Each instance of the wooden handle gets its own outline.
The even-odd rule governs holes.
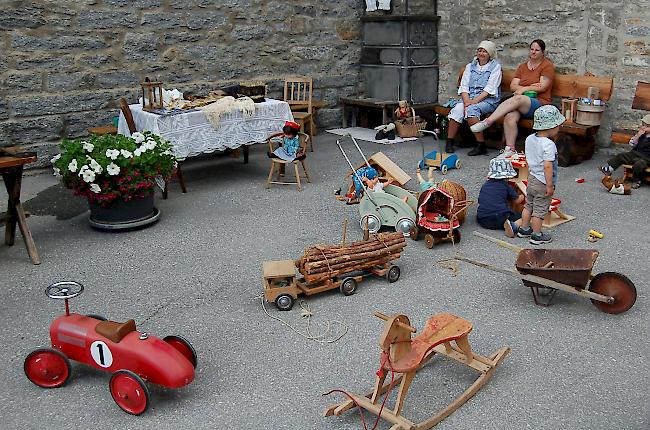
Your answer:
[[[417,329],[407,324],[401,323],[403,322],[396,321],[397,325],[411,332],[412,333],[416,333]],[[376,311],[372,313],[375,314],[373,315],[385,321],[388,321],[391,317],[388,316],[380,312]]]
[[[502,247],[507,248],[513,251],[518,253],[525,249],[504,241],[492,237],[481,233],[476,231],[473,232],[474,235],[485,239],[495,243]]]

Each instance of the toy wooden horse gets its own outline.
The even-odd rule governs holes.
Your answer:
[[[448,313],[441,313],[429,319],[420,335],[411,340],[411,334],[417,331],[411,326],[408,317],[402,314],[396,314],[390,317],[375,311],[374,315],[386,321],[379,343],[382,350],[380,358],[381,367],[377,377],[373,391],[363,396],[351,394],[350,400],[330,407],[324,412],[324,416],[339,415],[356,405],[393,423],[391,430],[422,430],[431,428],[455,411],[478,391],[492,375],[495,369],[511,350],[505,346],[487,358],[473,352],[468,340],[468,335],[473,328],[471,323],[466,320]],[[415,423],[403,417],[401,413],[408,390],[417,372],[435,353],[442,354],[478,371],[482,374],[463,394],[435,415],[420,423]],[[388,410],[378,403],[382,395],[388,395],[390,390],[399,384],[399,389],[393,410]],[[394,378],[392,382],[384,385],[387,374],[392,371],[401,375]]]

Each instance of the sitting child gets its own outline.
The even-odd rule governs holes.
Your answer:
[[[299,124],[291,121],[286,121],[283,128],[282,145],[277,148],[273,153],[268,152],[267,155],[271,158],[278,158],[285,161],[302,160],[306,158],[306,155],[300,145],[300,140],[298,134],[300,130]]]
[[[632,165],[632,183],[631,187],[635,189],[639,187],[645,173],[645,169],[650,166],[650,114],[643,117],[639,130],[629,142],[632,147],[630,151],[621,153],[609,159],[607,163],[601,167],[601,171],[608,177],[619,167],[624,164],[628,164]]]
[[[524,196],[517,193],[513,187],[508,184],[508,179],[515,177],[517,175],[509,159],[500,158],[494,158],[490,160],[488,179],[481,188],[478,199],[477,221],[483,228],[495,230],[505,230],[506,236],[511,238],[515,237],[521,223],[521,213],[515,212],[508,206],[508,200],[521,205],[524,200]]]

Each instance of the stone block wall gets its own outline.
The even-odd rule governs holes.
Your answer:
[[[117,99],[123,96],[132,102],[136,102],[140,89],[140,81],[146,76],[163,81],[166,87],[197,94],[240,81],[259,80],[267,82],[270,96],[280,99],[284,77],[292,75],[308,75],[314,77],[315,97],[329,103],[331,107],[320,110],[318,121],[322,124],[340,124],[340,109],[336,107],[338,96],[354,93],[357,83],[360,28],[359,18],[363,11],[360,0],[325,2],[295,0],[4,0],[0,9],[0,146],[19,145],[38,151],[41,163],[47,163],[62,138],[86,135],[86,128],[110,124],[118,112]]]
[[[510,0],[452,0],[438,3],[438,13],[441,17],[439,40],[440,54],[440,79],[439,100],[443,101],[455,94],[456,80],[459,69],[471,59],[479,42],[483,39],[489,39],[495,42],[499,49],[499,57],[504,67],[514,68],[526,59],[529,41],[539,38],[546,42],[548,56],[555,64],[558,72],[581,74],[588,72],[598,76],[612,76],[614,80],[614,89],[597,138],[599,146],[608,146],[611,128],[637,128],[640,118],[648,112],[631,110],[633,94],[638,80],[650,81],[650,9],[646,0],[599,1],[593,0],[514,1]]]

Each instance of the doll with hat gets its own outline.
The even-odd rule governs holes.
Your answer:
[[[489,165],[489,170],[486,181],[480,189],[478,200],[477,221],[483,228],[494,230],[504,230],[507,237],[513,238],[517,234],[521,221],[521,214],[512,210],[508,202],[519,204],[524,202],[524,196],[517,193],[513,187],[508,184],[508,180],[517,176],[510,160],[498,157],[490,160]]]
[[[273,153],[268,152],[267,155],[271,158],[279,158],[286,161],[303,160],[306,156],[300,145],[300,142],[298,134],[300,130],[300,125],[292,121],[286,121],[282,130],[284,134],[282,137],[282,145],[277,148]]]
[[[630,139],[629,143],[632,147],[630,151],[621,153],[609,159],[607,163],[599,168],[606,176],[610,176],[617,168],[624,164],[632,165],[632,179],[631,188],[635,189],[640,187],[646,168],[650,167],[650,114],[643,116],[638,132]]]

